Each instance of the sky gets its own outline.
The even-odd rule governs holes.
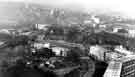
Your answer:
[[[69,5],[69,8],[74,8],[74,6],[77,8],[82,8],[86,10],[87,11],[94,9],[100,9],[101,11],[105,11],[107,12],[109,10],[117,12],[120,12],[127,16],[134,18],[135,18],[135,8],[134,10],[135,4],[135,0],[0,0],[1,1],[9,1],[18,2],[22,2],[31,3],[31,2],[43,4],[48,4],[56,6],[64,6]]]

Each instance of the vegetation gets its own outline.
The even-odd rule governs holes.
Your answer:
[[[3,49],[2,47],[0,50],[0,70],[5,70],[5,68],[11,67],[8,65],[14,65],[14,60],[24,57],[25,53],[29,51],[29,48],[26,46],[30,43],[27,41],[35,41],[35,40],[39,34],[43,34],[45,35],[45,39],[56,40],[62,40],[73,43],[77,43],[82,44],[85,46],[96,45],[96,44],[101,45],[122,45],[131,50],[134,51],[135,45],[135,39],[133,38],[127,38],[123,36],[117,34],[113,34],[108,32],[102,31],[101,32],[100,29],[98,26],[100,24],[96,24],[97,26],[96,28],[95,28],[91,26],[95,23],[91,22],[91,24],[84,24],[84,20],[90,19],[91,15],[86,13],[85,14],[81,12],[67,11],[64,9],[62,9],[54,10],[54,8],[45,9],[45,8],[46,7],[35,4],[29,4],[29,7],[24,7],[26,6],[22,3],[17,4],[19,5],[15,5],[13,2],[10,6],[8,3],[8,7],[11,11],[6,15],[2,15],[10,18],[4,18],[8,20],[8,23],[5,19],[6,23],[0,23],[0,24],[9,26],[10,23],[10,27],[12,26],[16,26],[15,29],[25,29],[29,27],[33,26],[33,24],[38,24],[36,23],[43,24],[49,24],[51,25],[47,31],[46,32],[40,31],[35,31],[38,30],[33,28],[33,30],[31,30],[36,32],[34,33],[29,36],[18,36],[14,37],[10,35],[6,34],[0,34],[0,40],[2,41],[4,40],[5,41],[5,45]],[[97,17],[99,17],[101,21],[100,23],[107,25],[107,28],[111,28],[109,27],[113,25],[117,25],[114,23],[122,24],[120,23],[128,24],[126,23],[130,24],[130,23],[134,24],[134,20],[130,20],[122,19],[122,21],[118,21],[117,17],[104,14],[97,14]],[[90,68],[94,68],[94,66],[89,66],[89,64],[94,65],[91,59],[90,61],[84,60],[79,60],[79,56],[83,54],[84,53],[79,53],[79,50],[74,49],[75,52],[71,53],[69,53],[67,58],[65,58],[69,61],[70,60],[77,63],[82,62],[82,68],[80,68],[78,72],[78,68],[77,71],[78,74],[83,67],[86,71],[88,69],[84,66],[87,66]],[[11,68],[8,70],[11,74],[13,69],[13,72],[19,77],[19,74],[23,74],[23,76],[21,77],[26,77],[27,72],[34,75],[33,76],[33,77],[39,75],[42,77],[45,76],[38,72],[37,74],[37,70],[28,68],[24,69],[24,68],[19,66],[19,63],[15,69],[12,68]],[[48,53],[38,54],[38,56],[42,56],[44,54],[48,57],[49,54],[53,54],[48,52]],[[55,11],[54,12],[53,14],[49,13],[53,10]],[[123,30],[122,30],[119,32],[127,32]],[[99,30],[96,34],[95,30]],[[25,71],[26,72],[25,74],[21,73]],[[66,77],[71,77],[71,74],[68,76]],[[45,50],[41,50],[42,53]],[[22,70],[20,71],[15,71],[17,70]],[[73,72],[72,74],[74,74],[74,70]],[[75,77],[79,77],[77,76],[75,75]],[[12,6],[14,7],[9,7]],[[63,12],[64,10],[64,14]]]

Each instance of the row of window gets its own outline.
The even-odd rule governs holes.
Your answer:
[[[131,61],[124,62],[123,65],[124,67],[127,66],[134,64],[135,64],[135,60],[129,60]]]
[[[129,60],[131,61],[124,62],[122,66],[121,77],[135,77],[135,60]]]
[[[133,72],[121,75],[120,77],[135,77],[135,71]]]
[[[122,70],[121,74],[127,74],[133,71],[134,73],[135,71],[135,65],[134,67],[130,67],[123,70]]]

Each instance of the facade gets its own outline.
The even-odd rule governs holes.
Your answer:
[[[92,55],[96,56],[97,60],[99,60],[104,61],[105,57],[105,52],[106,52],[108,51],[104,48],[100,46],[96,45],[97,46],[90,46],[89,55]]]
[[[120,77],[121,73],[122,66],[122,62],[111,61],[108,66],[103,76],[104,77]]]
[[[97,24],[101,23],[100,22],[100,18],[97,17],[93,15],[92,17],[91,15],[91,19]]]
[[[108,26],[106,25],[99,25],[100,28],[106,28]]]
[[[116,33],[121,29],[123,28],[119,27],[115,27],[117,28],[113,28],[113,33]]]
[[[47,30],[47,26],[49,26],[49,24],[35,24],[35,28],[41,30]]]
[[[52,51],[55,52],[56,55],[59,56],[67,56],[67,53],[68,49],[67,48],[59,47],[52,47]]]
[[[10,34],[10,32],[6,29],[2,29],[1,28],[0,33],[5,33]]]
[[[27,36],[31,34],[31,32],[22,32],[18,34],[23,35],[27,35]]]
[[[2,29],[1,28],[0,33],[3,33],[15,35],[18,33],[17,30],[13,29]]]
[[[117,52],[121,53],[125,55],[129,55],[134,54],[132,52],[127,50],[124,48],[122,47],[124,46],[119,45],[121,46],[116,46],[114,50]]]
[[[121,74],[120,76],[123,77],[135,77],[135,59],[131,59],[131,60],[124,61],[122,65]]]
[[[50,44],[48,43],[34,43],[34,45],[33,46],[38,49],[45,48],[50,48]]]
[[[129,37],[135,37],[135,30],[128,30]]]
[[[45,36],[46,35],[38,35],[37,40],[44,40]]]
[[[106,52],[105,55],[105,61],[108,62],[113,60],[114,61],[123,56],[125,56],[121,54],[116,52]]]
[[[44,43],[35,43],[33,44],[34,48],[39,49],[43,48],[47,48],[52,49],[53,53],[54,51],[56,55],[59,56],[66,56],[68,51],[69,51],[69,49],[65,47],[54,45],[53,45],[50,43],[46,43],[48,42]]]
[[[108,62],[114,60],[114,61],[125,56],[131,55],[135,54],[133,52],[129,51],[125,48],[124,49],[122,45],[118,46],[114,46],[114,49],[113,50],[107,49],[101,46],[95,45],[94,46],[90,46],[89,51],[89,55],[91,55],[95,56],[95,59],[102,61]]]
[[[4,44],[4,42],[2,41],[0,41],[0,46]]]
[[[135,55],[127,55],[129,56],[125,56],[119,59],[116,60],[118,61],[110,61],[110,62],[107,69],[106,70],[103,77],[135,77]]]

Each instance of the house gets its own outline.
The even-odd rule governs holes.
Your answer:
[[[69,49],[62,47],[52,47],[52,51],[55,52],[56,55],[59,56],[67,56],[67,52]]]
[[[124,48],[123,47],[121,44],[120,46],[116,46],[114,50],[117,52],[121,53],[125,55],[131,55],[134,54],[130,51],[129,51]]]
[[[104,61],[105,57],[105,54],[104,53],[108,51],[104,48],[100,46],[96,45],[94,46],[90,46],[89,55],[94,55],[97,59],[98,60]]]
[[[109,52],[105,53],[105,60],[106,62],[118,60],[118,58],[120,58],[124,56],[124,55],[117,52],[116,52],[112,51],[114,52]]]
[[[35,28],[41,30],[47,30],[47,26],[51,26],[48,24],[35,24]]]
[[[86,24],[91,24],[93,22],[90,20],[84,20],[83,23]]]
[[[2,29],[1,28],[0,33],[4,33],[9,34],[11,33],[7,30],[9,29]]]
[[[134,70],[135,72],[134,66],[135,68],[135,63],[134,65],[135,61],[135,55],[130,55],[128,56],[124,56],[120,59],[117,61],[110,61],[106,70],[103,77],[134,77],[135,75]]]
[[[91,16],[91,19],[97,24],[101,23],[100,22],[100,18],[99,18],[95,16]]]
[[[41,34],[43,35],[38,35],[37,40],[44,40],[45,36],[46,35]]]
[[[113,33],[117,33],[121,28],[122,30],[122,27],[116,27],[114,28],[113,29]]]
[[[102,24],[98,26],[101,28],[106,28],[108,26],[106,25]]]
[[[128,30],[129,37],[135,37],[135,30]]]
[[[18,33],[17,30],[13,29],[1,29],[0,32],[1,33],[11,34],[14,35]]]
[[[45,48],[50,48],[50,43],[34,43],[34,45],[33,46],[38,49]]]
[[[31,34],[33,32],[21,32],[20,35],[27,35],[27,36]]]
[[[4,44],[6,42],[0,41],[0,46]]]
[[[55,52],[57,56],[66,56],[68,51],[69,51],[74,48],[76,49],[80,49],[82,51],[84,51],[85,47],[83,45],[74,43],[70,43],[65,41],[51,40],[48,40],[44,41],[42,40],[39,42],[44,43],[42,42],[47,43],[51,44],[49,45],[50,47],[51,50],[52,48],[53,52]],[[41,47],[41,45],[38,46]],[[77,52],[79,53],[80,51]]]

